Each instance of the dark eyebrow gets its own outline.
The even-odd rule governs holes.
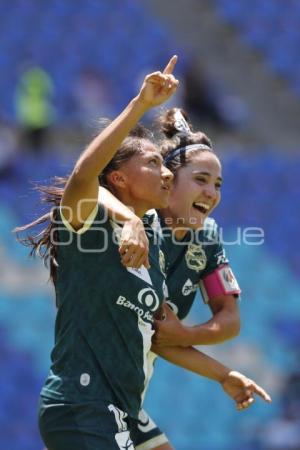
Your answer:
[[[193,171],[193,174],[200,175],[211,176],[211,173],[204,171]],[[223,182],[223,181],[222,177],[217,177],[217,180],[221,182]]]

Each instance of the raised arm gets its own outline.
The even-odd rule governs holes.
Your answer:
[[[127,106],[120,115],[91,142],[78,160],[69,179],[65,189],[61,204],[66,219],[74,229],[80,229],[97,204],[98,200],[98,176],[112,158],[129,132],[137,123],[146,112],[153,107],[159,105],[169,99],[177,89],[178,82],[172,74],[177,60],[176,55],[170,60],[163,73],[155,72],[146,76],[139,93]]]
[[[184,348],[180,347],[168,347],[160,348],[153,345],[152,350],[161,357],[172,363],[204,377],[214,380],[220,383],[223,389],[235,402],[238,410],[244,409],[251,405],[254,401],[254,394],[258,395],[266,402],[271,402],[271,398],[267,392],[253,381],[242,374],[232,370],[222,364],[216,360],[191,347]]]

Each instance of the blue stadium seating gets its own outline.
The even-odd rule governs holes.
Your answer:
[[[12,2],[2,1],[0,7],[6,20],[0,20],[0,113],[6,120],[15,121],[14,93],[24,67],[31,64],[39,65],[45,69],[53,79],[55,90],[55,102],[58,123],[76,120],[77,114],[74,102],[74,93],[79,74],[86,69],[101,73],[103,77],[115,82],[115,112],[119,110],[136,90],[135,81],[138,73],[162,66],[173,51],[172,40],[155,19],[136,1],[103,0],[99,1],[67,0],[61,1],[53,0],[42,6],[37,0],[24,1],[16,0]],[[110,39],[113,33],[114,39]]]
[[[289,81],[290,85],[299,96],[300,94],[300,63],[299,56],[300,34],[300,3],[296,0],[241,0],[237,2],[236,0],[215,0],[216,8],[220,15],[227,21],[236,27],[240,34],[242,40],[249,44],[259,51],[264,55],[267,65],[278,74],[283,76]]]

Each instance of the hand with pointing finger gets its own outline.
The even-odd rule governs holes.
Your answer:
[[[248,408],[255,400],[255,394],[261,397],[265,402],[269,403],[271,402],[271,398],[267,392],[261,387],[252,380],[248,378],[244,375],[236,371],[230,371],[225,378],[221,383],[224,390],[236,403],[236,409],[241,410]]]
[[[161,104],[168,100],[176,91],[179,84],[179,81],[174,77],[173,72],[177,61],[177,57],[175,54],[170,60],[165,68],[162,72],[158,71],[150,74],[145,77],[143,84],[137,98],[146,108],[150,108]]]

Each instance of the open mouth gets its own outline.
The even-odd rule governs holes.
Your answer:
[[[195,202],[194,204],[193,202],[193,207],[197,210],[203,214],[207,214],[208,213],[210,209],[209,205],[206,204],[201,202]]]

